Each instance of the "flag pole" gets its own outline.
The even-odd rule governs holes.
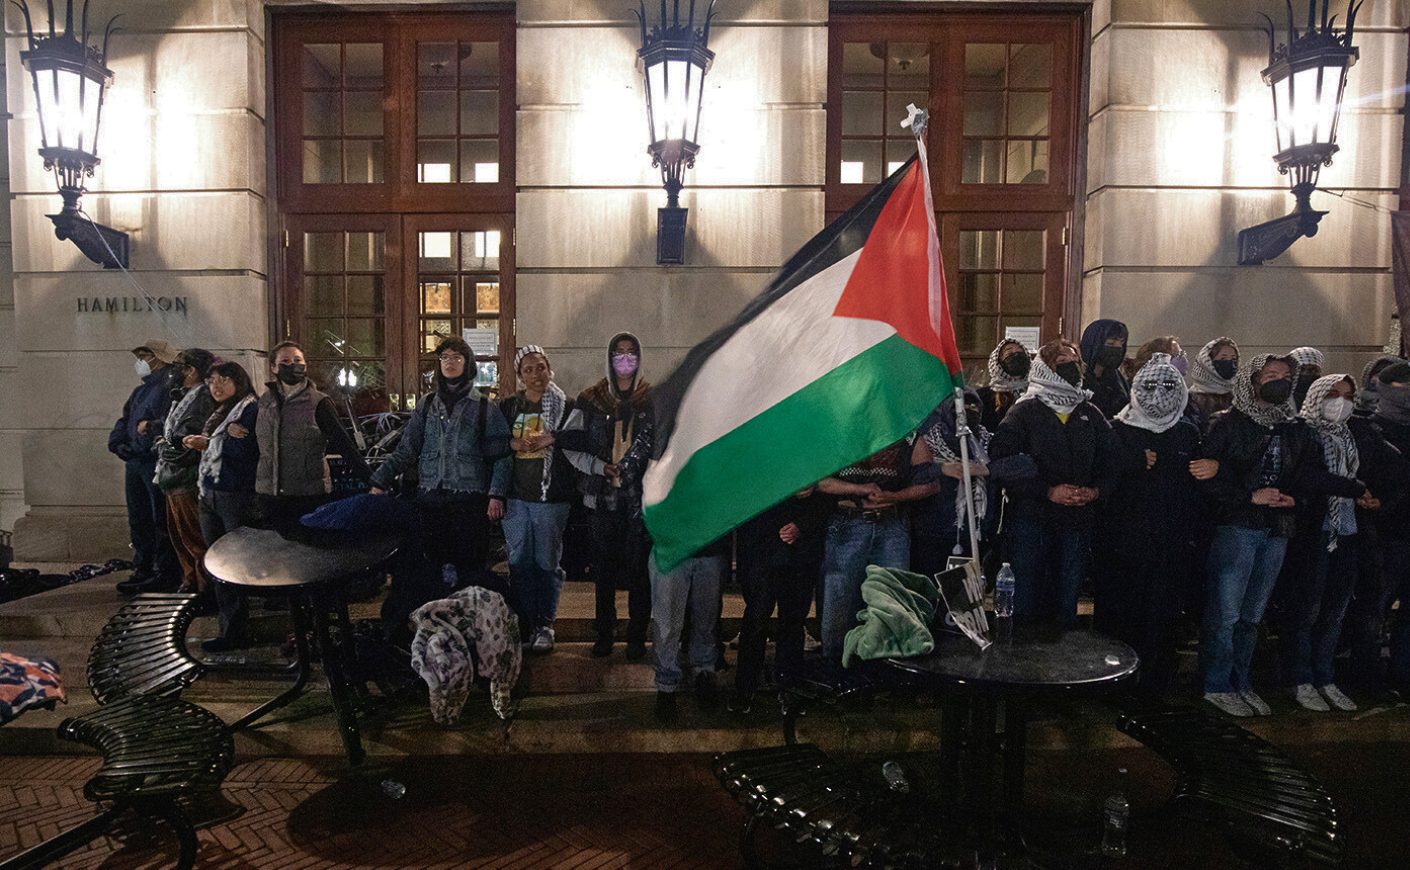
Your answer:
[[[968,425],[963,399],[963,388],[957,385],[954,389],[954,397],[956,412],[956,433],[959,439],[962,470],[962,481],[971,548],[970,556],[978,575],[979,571],[978,531],[973,498],[972,479],[969,450],[969,439],[972,433]],[[927,203],[930,199],[928,159],[924,134],[928,124],[929,112],[910,104],[907,108],[908,116],[899,123],[904,128],[909,128],[916,138],[919,162],[926,185]]]

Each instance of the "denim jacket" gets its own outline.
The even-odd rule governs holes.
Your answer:
[[[493,464],[499,459],[510,454],[510,429],[501,412],[477,389],[473,389],[448,413],[440,393],[431,393],[420,402],[406,425],[397,448],[372,476],[372,487],[385,488],[415,460],[418,464],[421,491],[441,489],[459,492],[484,493],[489,491]],[[483,429],[483,444],[479,435]]]

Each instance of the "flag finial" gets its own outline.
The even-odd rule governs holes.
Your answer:
[[[904,128],[910,128],[917,137],[922,136],[928,124],[929,113],[927,110],[919,109],[913,103],[907,105],[907,117],[899,123]]]

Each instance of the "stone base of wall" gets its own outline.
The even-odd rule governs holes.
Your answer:
[[[98,563],[114,558],[130,558],[131,554],[128,525],[125,515],[78,514],[64,515],[35,515],[31,513],[16,519],[13,538],[16,562],[73,562]]]

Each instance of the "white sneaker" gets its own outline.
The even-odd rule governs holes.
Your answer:
[[[1357,705],[1348,697],[1334,684],[1328,684],[1319,690],[1331,705],[1342,711],[1354,711],[1358,709]]]
[[[822,646],[821,642],[813,637],[810,632],[805,629],[804,648],[805,652],[813,652],[821,648]]]
[[[531,643],[530,650],[535,653],[547,653],[552,651],[554,647],[555,637],[554,629],[544,627],[536,630]]]
[[[1295,699],[1299,705],[1306,709],[1318,712],[1327,712],[1331,709],[1326,702],[1311,684],[1300,684],[1295,687]]]
[[[1237,693],[1229,692],[1227,693],[1206,693],[1203,699],[1228,715],[1236,717],[1250,717],[1254,715],[1254,711]]]
[[[1257,694],[1251,690],[1239,692],[1239,696],[1257,715],[1264,716],[1269,716],[1272,712],[1268,704]]]

